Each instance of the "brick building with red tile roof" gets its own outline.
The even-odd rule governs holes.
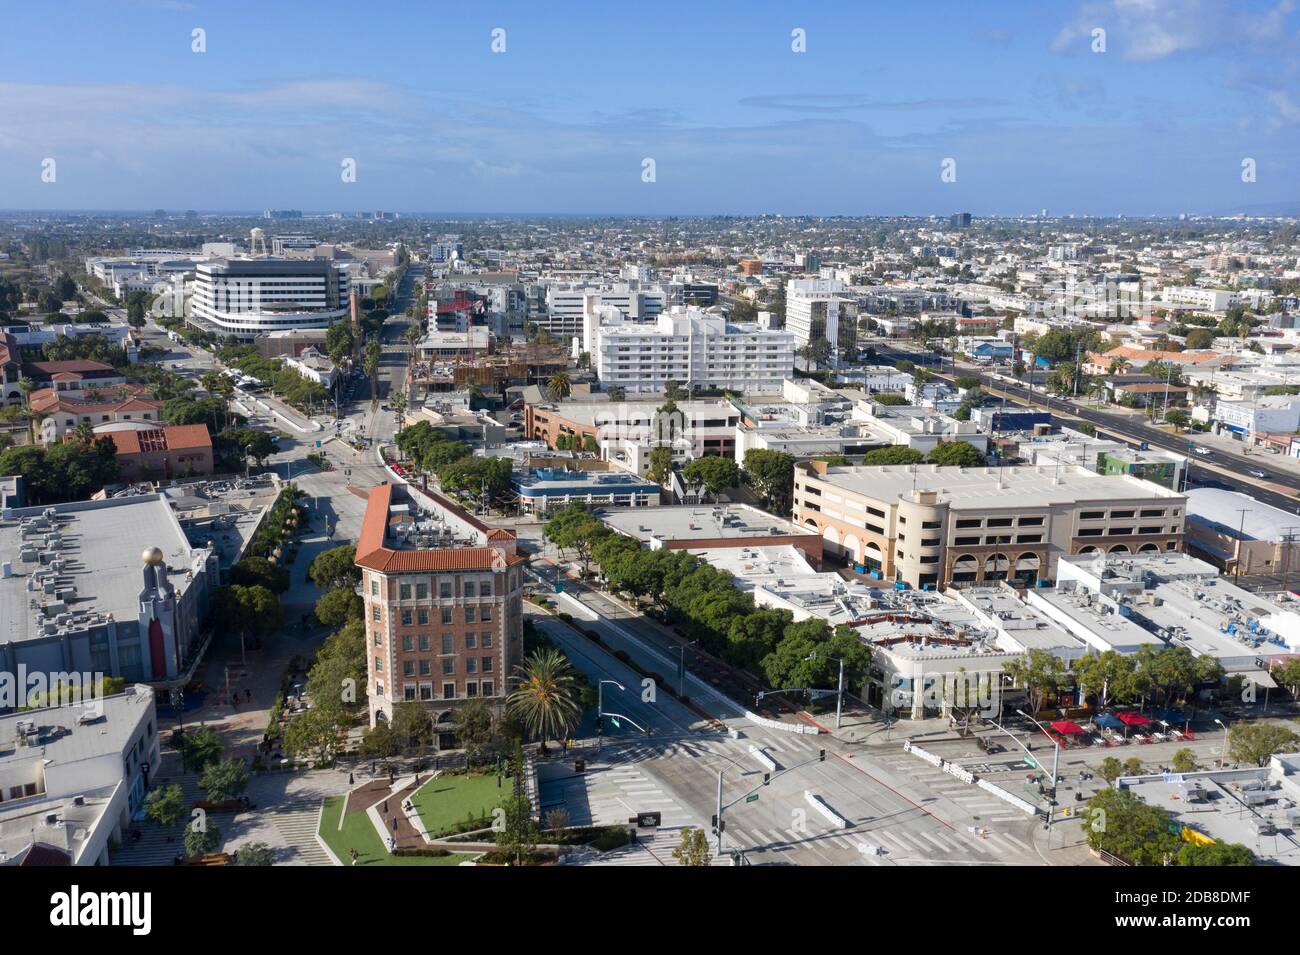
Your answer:
[[[104,429],[97,435],[110,438],[116,446],[122,479],[126,481],[145,480],[163,480],[210,475],[214,468],[213,444],[207,426],[203,424],[195,424],[143,429],[123,428]]]
[[[397,702],[424,702],[440,725],[439,747],[455,746],[450,724],[456,704],[481,696],[499,707],[508,689],[508,680],[523,655],[522,620],[523,569],[527,559],[514,553],[514,540],[507,534],[498,546],[479,546],[479,538],[461,540],[445,535],[446,520],[432,520],[405,488],[386,484],[371,489],[356,549],[356,564],[361,570],[367,634],[370,723],[391,719]]]

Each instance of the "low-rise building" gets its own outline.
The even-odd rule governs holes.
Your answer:
[[[520,507],[527,513],[542,514],[571,503],[578,503],[588,507],[602,506],[643,508],[659,506],[661,487],[654,482],[625,471],[602,472],[559,468],[542,468],[516,474],[512,481],[512,488],[518,496]]]
[[[5,510],[0,524],[0,672],[16,672],[20,664],[34,672],[73,671],[99,673],[132,681],[163,683],[183,678],[200,645],[200,629],[217,575],[217,557],[211,546],[193,546],[164,495],[145,495]]]
[[[121,479],[128,482],[140,480],[168,481],[177,478],[189,478],[212,474],[214,466],[213,446],[207,424],[169,425],[161,427],[139,426],[132,423],[100,425],[95,431],[96,437],[109,437],[116,447]]]
[[[1083,552],[1130,553],[1181,549],[1185,497],[1168,489],[1127,476],[1105,476],[1077,467],[942,468],[934,465],[838,467],[812,460],[795,466],[794,520],[823,534],[828,551],[843,558],[861,572],[914,587],[931,588],[1005,580],[1021,581],[1028,585],[1052,579],[1058,557]]]
[[[636,540],[647,549],[695,550],[750,549],[790,546],[799,551],[812,568],[821,568],[823,540],[819,534],[748,505],[726,504],[711,506],[661,506],[651,510],[603,508],[593,512],[609,528]]]
[[[59,442],[82,423],[95,427],[113,423],[145,423],[153,427],[161,425],[163,403],[148,396],[147,392],[109,398],[89,398],[82,400],[61,396],[51,388],[31,392],[29,404],[32,411],[42,415],[37,434],[40,442],[47,445]]]
[[[121,694],[95,698],[86,705],[48,707],[0,715],[0,866],[82,866],[110,864],[109,847],[120,844],[133,819],[142,813],[151,773],[157,773],[161,758],[160,741],[153,692],[147,685],[131,685]]]

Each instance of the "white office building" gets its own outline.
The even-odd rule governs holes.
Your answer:
[[[850,288],[837,279],[800,279],[786,282],[786,329],[793,333],[796,349],[825,340],[830,346],[832,355],[853,347],[856,342],[856,315],[850,307]]]
[[[640,322],[654,321],[669,304],[669,291],[659,286],[641,287],[639,283],[621,283],[605,286],[582,283],[556,283],[548,286],[546,292],[546,314],[536,316],[536,322],[554,337],[566,340],[583,333],[585,317],[596,314],[605,308],[616,309],[623,321]]]
[[[1235,291],[1210,289],[1191,286],[1172,286],[1161,289],[1161,301],[1168,305],[1210,311],[1222,311],[1241,303],[1241,294]]]
[[[793,373],[794,337],[789,331],[767,329],[751,323],[733,324],[695,308],[678,306],[660,315],[655,323],[616,323],[595,325],[593,356],[598,377],[606,388],[617,385],[629,393],[662,392],[670,380],[688,386],[725,389],[751,393],[780,393],[783,381]]]
[[[285,329],[322,328],[348,315],[349,280],[347,267],[324,259],[307,260],[268,258],[242,259],[234,258],[201,263],[197,266],[191,308],[191,319],[215,332],[250,340],[257,334]]]

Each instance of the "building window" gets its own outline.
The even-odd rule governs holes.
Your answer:
[[[374,670],[377,674],[383,672],[383,662],[381,656],[375,656],[374,659]]]
[[[419,698],[425,701],[433,699],[432,685],[428,683],[421,683],[419,686]]]
[[[427,676],[431,675],[431,665],[429,659],[419,659],[419,676]]]
[[[410,626],[413,622],[413,616],[411,610],[401,610],[401,624],[405,626]]]
[[[465,635],[465,649],[475,649],[477,641],[476,634],[473,632],[467,632]]]
[[[453,682],[449,682],[442,685],[442,697],[445,699],[454,699],[456,696],[456,684]]]
[[[430,636],[427,634],[421,634],[419,637],[419,649],[422,651],[428,651],[430,648]]]
[[[428,584],[424,583],[417,583],[415,589],[416,599],[427,599],[429,590]]]
[[[399,599],[403,600],[407,600],[411,599],[412,591],[411,585],[406,583],[399,584]]]
[[[441,615],[441,620],[444,625],[450,625],[453,621],[453,614],[451,608],[442,608]]]
[[[465,597],[472,597],[476,596],[476,585],[474,581],[470,580],[465,580],[463,587]]]
[[[377,578],[371,578],[371,595],[376,597],[379,596],[379,583]]]
[[[404,700],[411,701],[416,699],[416,686],[413,684],[403,684],[403,690]]]
[[[477,682],[467,682],[466,687],[466,696],[471,698],[478,696],[478,686]]]
[[[411,651],[413,648],[413,637],[410,635],[404,635],[402,639],[402,647],[404,651]]]
[[[408,660],[403,661],[403,675],[408,677],[414,675],[415,673],[414,661]]]
[[[468,657],[466,660],[466,672],[472,674],[477,673],[477,666],[478,660],[474,657]]]
[[[444,634],[442,637],[442,654],[449,654],[454,653],[454,636],[450,634]]]
[[[451,657],[441,659],[441,668],[443,676],[455,674],[455,658]]]
[[[375,622],[381,622],[381,612],[380,607],[376,606],[372,608],[372,620]]]
[[[465,623],[473,623],[477,622],[477,608],[471,606],[465,608],[464,613]]]
[[[453,596],[452,583],[443,581],[439,585],[439,596],[443,599],[448,599]]]
[[[488,656],[481,657],[481,671],[484,673],[492,672],[492,657]]]
[[[429,623],[429,611],[426,609],[422,609],[417,612],[417,620],[420,626],[427,626]]]
[[[493,635],[489,630],[481,633],[481,640],[480,645],[482,649],[492,649]]]
[[[481,695],[486,696],[490,696],[494,695],[494,682],[491,680],[484,680],[480,682]]]

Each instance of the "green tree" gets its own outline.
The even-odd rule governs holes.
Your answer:
[[[282,611],[280,603],[275,594],[262,585],[247,586],[238,584],[231,584],[216,590],[212,600],[212,617],[217,624],[238,633],[242,640],[251,635],[270,633],[282,627]]]
[[[1183,843],[1171,830],[1169,813],[1159,807],[1150,805],[1130,790],[1109,788],[1100,791],[1088,801],[1083,824],[1086,840],[1092,849],[1107,852],[1140,866],[1162,865],[1176,857]]]
[[[923,453],[915,449],[900,444],[887,447],[873,449],[865,453],[862,463],[868,466],[897,465],[909,465],[921,463],[925,458]]]
[[[1065,676],[1065,665],[1061,659],[1047,651],[1035,648],[1023,656],[1009,660],[1003,666],[1003,671],[1018,686],[1025,688],[1027,692],[1031,715],[1035,715],[1042,710],[1045,700],[1058,692]]]
[[[364,601],[356,592],[349,588],[338,588],[323,595],[316,601],[314,612],[318,621],[328,627],[339,627],[351,619],[361,620],[364,613]]]
[[[1266,766],[1274,753],[1295,752],[1300,746],[1300,736],[1281,724],[1268,722],[1252,723],[1237,723],[1230,730],[1228,736],[1228,755],[1237,763],[1261,767]]]
[[[733,458],[714,455],[706,455],[690,461],[683,470],[683,476],[689,483],[702,485],[705,492],[716,500],[722,491],[737,486],[739,479],[739,470]]]
[[[1098,774],[1109,784],[1113,786],[1116,780],[1124,775],[1123,765],[1120,760],[1112,756],[1107,756],[1100,763],[1098,769]]]
[[[565,739],[579,721],[580,709],[577,700],[577,680],[571,665],[559,650],[541,650],[529,656],[516,670],[515,687],[506,698],[507,711],[520,720],[531,734],[540,738],[543,744],[549,739]]]
[[[220,738],[212,728],[202,727],[189,733],[177,729],[171,737],[172,744],[181,754],[184,766],[190,770],[200,772],[220,759],[223,748]]]
[[[583,576],[588,573],[593,547],[605,536],[611,532],[597,519],[578,504],[572,503],[554,512],[548,520],[542,533],[545,539],[556,545],[562,551],[574,550],[581,562]]]
[[[248,586],[261,586],[277,594],[285,592],[291,583],[288,569],[272,562],[265,557],[251,556],[238,561],[231,567],[230,578],[232,583]]]
[[[146,817],[161,827],[169,828],[181,819],[185,812],[185,802],[182,789],[179,785],[173,784],[151,791],[146,798],[145,809]]]
[[[838,682],[839,664],[834,658],[844,658],[845,690],[850,691],[865,680],[870,661],[870,650],[850,628],[838,628],[833,632],[827,623],[818,617],[787,625],[785,633],[774,651],[762,660],[763,669],[773,688],[835,688]]]
[[[454,716],[454,729],[460,748],[464,750],[470,763],[474,763],[491,744],[494,736],[494,722],[492,710],[486,701],[481,696],[469,700],[456,709]]]
[[[1228,867],[1251,866],[1256,865],[1256,858],[1252,850],[1243,844],[1214,842],[1207,844],[1184,844],[1179,848],[1175,861],[1177,866],[1200,867]]]
[[[673,857],[682,866],[696,867],[709,866],[712,860],[712,854],[709,847],[707,837],[702,828],[686,827],[681,831],[680,844],[672,852]]]
[[[431,744],[433,735],[431,712],[423,703],[414,700],[408,701],[404,700],[395,704],[391,724],[393,732],[404,751],[411,751]]]
[[[267,844],[259,842],[251,842],[239,847],[234,854],[235,866],[255,866],[264,867],[273,865],[275,853]]]
[[[348,544],[326,550],[318,554],[312,561],[308,569],[308,577],[322,590],[330,590],[341,587],[355,588],[361,581],[361,572],[355,562],[355,545]]]
[[[928,454],[925,459],[927,463],[943,466],[970,467],[984,467],[987,463],[985,455],[969,443],[963,441],[939,442]]]
[[[752,448],[746,451],[744,459],[744,480],[764,502],[765,506],[781,514],[787,514],[791,506],[795,460],[793,456],[784,452]]]
[[[571,394],[572,388],[571,380],[566,372],[561,371],[555,373],[548,378],[547,390],[551,397],[558,400],[566,398]]]
[[[1171,758],[1170,767],[1174,773],[1188,773],[1195,772],[1198,767],[1194,752],[1190,748],[1184,747],[1175,751]]]
[[[202,828],[195,828],[195,823],[191,823],[185,830],[184,841],[184,847],[186,855],[192,857],[209,854],[217,851],[221,844],[222,837],[219,828],[209,823]]]
[[[649,479],[661,485],[665,485],[673,468],[673,459],[671,447],[664,445],[656,445],[651,450],[647,475]]]
[[[222,802],[237,798],[245,792],[250,778],[243,759],[229,758],[208,765],[200,777],[199,784],[212,802]]]

